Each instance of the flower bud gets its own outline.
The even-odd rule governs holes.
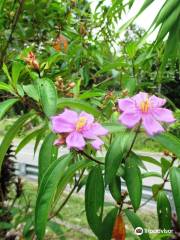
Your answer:
[[[67,87],[74,88],[76,84],[74,83],[76,82],[71,82],[67,85],[69,86]]]
[[[35,55],[32,51],[31,52],[30,51],[25,59],[24,57],[25,62],[33,69],[39,71],[40,67]]]

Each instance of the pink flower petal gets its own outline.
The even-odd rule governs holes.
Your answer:
[[[52,130],[57,133],[63,133],[72,132],[74,130],[75,126],[71,123],[67,121],[60,117],[62,116],[59,115],[51,118],[52,122]]]
[[[81,112],[79,116],[79,117],[83,117],[87,118],[87,124],[92,124],[94,122],[94,118],[93,115],[89,114],[85,112]]]
[[[158,121],[154,119],[152,115],[148,114],[147,114],[143,116],[143,119],[142,124],[148,134],[152,136],[156,134],[160,133],[164,131],[164,129]]]
[[[91,129],[94,134],[98,136],[103,136],[108,134],[108,130],[103,127],[102,126],[102,125],[96,122],[97,123],[92,124]]]
[[[89,128],[86,129],[82,131],[83,136],[88,139],[95,139],[97,135],[98,136],[103,136],[108,134],[108,130],[101,126],[102,125],[98,123],[94,123],[90,125]]]
[[[65,109],[63,113],[59,114],[58,116],[65,121],[70,123],[75,124],[78,119],[78,115],[77,112],[67,109]]]
[[[150,97],[149,100],[151,103],[152,107],[161,107],[166,103],[166,99],[161,98],[157,97],[154,95]]]
[[[91,142],[92,147],[97,150],[100,150],[102,145],[105,143],[99,138],[96,138],[95,140]]]
[[[78,118],[78,114],[74,111],[73,111],[66,109],[65,108],[64,112],[58,115],[51,118],[52,122],[52,127],[53,131],[57,133],[61,133],[72,132],[75,128],[75,124]]]
[[[84,139],[82,135],[82,134],[79,133],[75,131],[71,133],[67,136],[66,141],[67,145],[69,149],[72,148],[76,148],[80,150],[81,150],[85,147],[85,143],[86,144]]]
[[[175,119],[172,113],[173,112],[165,108],[154,108],[152,112],[153,116],[157,119],[156,120],[163,122],[171,123],[175,121]]]
[[[148,98],[148,94],[144,92],[140,92],[133,97],[132,98],[136,103],[138,106],[143,102],[147,100]]]
[[[134,101],[133,100],[129,98],[124,98],[126,99],[119,99],[118,102],[119,109],[122,111],[128,111],[132,110],[133,112],[134,108]]]
[[[119,116],[121,117],[119,118],[120,122],[129,128],[133,128],[141,119],[140,113],[139,115],[138,112],[136,113],[125,112]]]

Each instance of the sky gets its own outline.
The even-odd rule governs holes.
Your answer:
[[[135,23],[146,30],[149,28],[156,15],[162,6],[164,4],[165,0],[155,0],[140,16],[136,19]],[[136,0],[131,9],[127,14],[122,17],[119,24],[122,24],[132,17],[136,14],[143,4],[145,0]],[[157,34],[157,30],[156,32],[153,32],[148,38],[149,41],[153,41],[155,38]],[[92,2],[92,9],[95,9],[95,7],[99,1],[95,0],[91,0]],[[111,4],[111,0],[107,0],[105,1],[107,5],[107,6]]]

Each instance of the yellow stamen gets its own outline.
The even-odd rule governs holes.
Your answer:
[[[140,108],[140,109],[143,113],[147,113],[150,107],[150,104],[148,99],[146,100],[142,102],[141,101]]]
[[[79,131],[80,130],[86,125],[87,119],[86,117],[80,117],[76,123],[76,130]]]

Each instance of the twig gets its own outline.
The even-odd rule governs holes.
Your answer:
[[[164,179],[162,184],[161,185],[153,195],[154,196],[152,196],[143,203],[140,207],[141,208],[151,201],[152,200],[158,195],[159,191],[163,189],[165,184],[168,180],[169,174],[170,174],[170,170],[174,163],[177,158],[175,157],[173,157],[170,165],[169,170],[165,178]]]
[[[104,165],[104,163],[96,159],[89,155],[85,152],[83,151],[79,151],[79,153],[83,155],[89,159],[99,164]]]
[[[14,32],[16,28],[16,26],[18,22],[20,15],[22,11],[22,10],[25,0],[21,0],[20,2],[19,0],[19,4],[20,4],[13,19],[12,25],[11,32],[8,39],[6,44],[4,48],[1,53],[0,66],[1,68],[4,59],[6,55],[6,53],[10,43],[11,43],[13,38],[12,37]]]
[[[130,147],[124,159],[125,161],[129,156],[136,140],[138,134],[141,126],[141,122],[140,121],[139,125],[138,125],[136,130],[135,135],[132,142]]]

